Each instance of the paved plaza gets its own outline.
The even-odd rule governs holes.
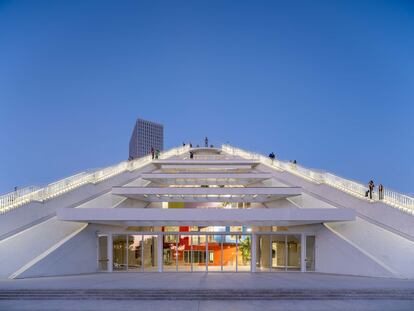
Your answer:
[[[391,289],[414,290],[414,280],[349,276],[327,274],[291,272],[283,273],[161,273],[103,273],[69,276],[31,278],[10,280],[6,279],[0,280],[0,290],[9,289]]]

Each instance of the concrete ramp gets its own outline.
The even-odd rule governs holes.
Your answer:
[[[0,271],[0,277],[5,278],[9,277],[14,274],[14,273],[51,248],[62,240],[81,229],[86,224],[75,222],[65,222],[57,220],[55,216],[41,223],[40,223],[1,241],[0,242],[0,262],[2,263]]]
[[[390,272],[394,277],[407,278],[414,278],[414,242],[388,230],[380,226],[358,217],[355,222],[343,222],[324,224],[327,228],[352,245],[360,250],[379,265]]]

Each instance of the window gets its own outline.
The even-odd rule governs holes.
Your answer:
[[[108,239],[106,235],[104,236],[98,236],[98,270],[101,271],[107,271],[108,269],[108,259],[107,244]]]

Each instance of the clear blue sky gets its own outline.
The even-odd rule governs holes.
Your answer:
[[[263,153],[274,151],[279,159],[295,159],[304,166],[332,171],[342,176],[366,182],[371,178],[401,192],[414,193],[414,1],[93,1],[0,1],[0,192],[6,192],[16,186],[48,183],[86,169],[106,166],[127,159],[129,138],[136,118],[140,117],[163,123],[165,127],[165,144],[167,148],[189,141],[199,144],[206,134],[215,145],[224,142]]]

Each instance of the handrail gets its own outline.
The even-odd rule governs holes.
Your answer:
[[[25,204],[36,201],[42,202],[68,192],[88,183],[92,184],[96,184],[126,171],[133,171],[151,162],[151,156],[147,156],[129,161],[124,161],[112,166],[91,172],[83,172],[50,184],[42,188],[34,186],[18,189],[16,191],[0,196],[0,215],[5,213]],[[260,154],[247,151],[227,145],[223,145],[222,150],[233,155],[249,159],[258,160],[262,163],[282,171],[286,171],[311,181],[318,183],[323,183],[358,197],[365,198],[365,194],[367,187],[359,183],[325,172],[317,172],[299,165],[274,159],[273,160]],[[414,198],[385,188],[383,202],[414,216]],[[189,150],[189,146],[181,146],[183,147],[174,148],[160,154],[159,158],[163,159],[183,154]],[[378,193],[374,191],[373,198],[374,202],[378,200]]]
[[[0,215],[6,213],[23,205],[33,202],[41,202],[58,196],[87,184],[96,184],[101,182],[126,171],[133,171],[151,162],[151,156],[149,155],[129,161],[124,161],[112,166],[91,172],[83,172],[52,183],[42,188],[33,186],[20,189],[0,196]],[[160,154],[159,158],[164,159],[173,156],[182,154],[188,151],[189,146],[181,146],[183,147],[174,148]]]
[[[250,159],[259,159],[262,163],[282,171],[286,171],[316,183],[322,184],[326,184],[360,198],[365,198],[365,194],[367,190],[367,186],[354,181],[343,178],[328,172],[317,172],[299,165],[295,163],[287,162],[269,158],[259,154],[250,152],[228,145],[222,145],[222,150],[235,156],[239,156]],[[414,198],[410,196],[398,193],[389,189],[384,189],[382,202],[414,216]],[[378,192],[374,190],[372,201],[379,201]]]

